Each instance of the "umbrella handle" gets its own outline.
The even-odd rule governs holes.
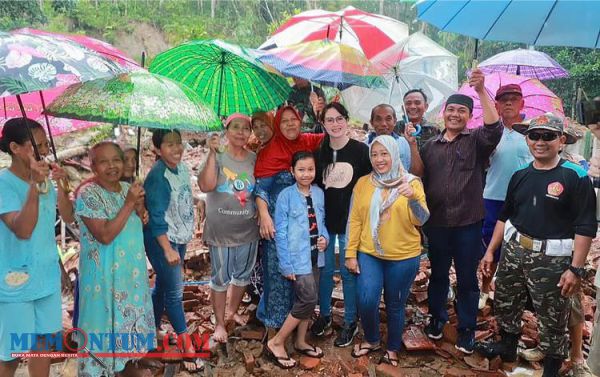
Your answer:
[[[41,156],[37,147],[37,145],[33,136],[26,113],[24,107],[22,100],[19,94],[18,96],[17,94],[16,98],[25,123],[28,135],[33,147],[36,160],[41,160]]]
[[[58,159],[54,140],[50,125],[50,121],[49,120],[48,115],[46,112],[46,106],[44,97],[41,90],[38,92],[39,94],[43,110],[43,112],[47,128],[53,155],[56,163],[58,163]]]
[[[422,131],[422,126],[420,124],[416,124],[415,126],[414,124],[415,130],[416,128],[415,132],[411,133],[411,137],[412,136],[416,137],[420,135]]]

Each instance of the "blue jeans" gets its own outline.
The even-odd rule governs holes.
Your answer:
[[[429,312],[434,319],[444,323],[448,321],[447,306],[447,301],[449,286],[449,270],[453,260],[456,272],[457,282],[457,296],[456,309],[458,317],[458,331],[475,330],[478,307],[479,293],[479,287],[476,273],[481,256],[481,241],[482,223],[478,222],[470,225],[458,227],[424,227],[429,240],[429,250],[428,254],[431,266],[431,273],[428,290]]]
[[[388,331],[387,340],[387,348],[391,351],[400,351],[401,347],[403,330],[405,322],[405,307],[410,290],[419,268],[419,257],[396,261],[380,259],[358,251],[358,265],[361,273],[357,276],[358,311],[366,342],[373,344],[380,343],[379,320],[379,306],[382,290],[384,291],[384,299],[386,310]]]
[[[357,312],[356,303],[356,276],[348,271],[345,265],[346,234],[330,234],[330,241],[325,252],[325,266],[319,269],[319,305],[321,315],[327,316],[331,316],[331,299],[334,286],[333,276],[335,269],[335,250],[336,238],[339,243],[339,261],[343,287],[344,305],[344,321],[347,326],[356,321]]]
[[[494,200],[488,199],[484,199],[485,217],[483,221],[482,232],[482,239],[483,241],[481,246],[482,252],[482,257],[484,255],[491,240],[496,223],[497,223],[498,217],[504,205],[504,201]],[[498,263],[500,259],[501,247],[498,247],[494,252],[494,262]]]
[[[182,302],[183,296],[183,278],[182,267],[186,250],[186,245],[171,243],[172,248],[179,253],[181,259],[181,263],[175,266],[169,265],[164,255],[164,252],[158,243],[155,237],[145,237],[146,252],[149,260],[156,274],[155,286],[152,291],[152,295],[155,323],[157,328],[160,326],[163,313],[166,311],[169,320],[176,333],[179,334],[186,332],[187,328]]]

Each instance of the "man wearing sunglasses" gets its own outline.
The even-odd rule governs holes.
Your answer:
[[[509,183],[505,204],[499,216],[493,235],[482,262],[483,273],[490,277],[494,250],[504,242],[504,248],[496,275],[495,314],[501,330],[502,339],[497,342],[478,344],[475,348],[488,357],[500,356],[505,361],[516,361],[518,342],[521,330],[521,318],[529,293],[538,318],[540,334],[540,349],[545,355],[543,377],[557,376],[563,360],[567,358],[568,350],[567,327],[572,295],[585,275],[584,264],[597,228],[595,212],[596,200],[592,184],[583,168],[560,158],[559,152],[567,140],[563,120],[551,114],[545,114],[532,119],[528,126],[516,123],[512,128],[524,134],[534,161],[514,174]]]
[[[483,194],[485,211],[482,230],[483,254],[489,244],[500,211],[503,206],[509,181],[514,171],[532,161],[533,159],[523,135],[515,131],[512,126],[522,121],[522,112],[524,105],[524,101],[521,88],[518,84],[506,84],[497,90],[495,98],[495,105],[504,126],[501,140],[496,147],[490,158]],[[492,278],[483,276],[478,308],[483,309],[487,303]],[[500,257],[500,247],[495,252],[492,267],[492,276],[495,270]]]

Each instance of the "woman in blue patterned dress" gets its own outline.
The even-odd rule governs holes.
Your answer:
[[[277,112],[275,118],[273,139],[258,153],[255,169],[256,186],[255,190],[257,209],[259,213],[260,233],[265,240],[262,244],[263,290],[256,315],[266,327],[277,329],[281,327],[291,309],[293,302],[293,294],[291,282],[283,277],[279,271],[279,266],[274,238],[275,230],[271,216],[274,212],[277,198],[281,190],[295,183],[290,170],[292,157],[295,152],[302,151],[313,151],[321,144],[324,134],[300,134],[301,119],[296,109],[292,106],[283,106]]]
[[[90,159],[94,177],[80,189],[76,201],[75,213],[81,229],[80,282],[79,297],[80,311],[78,325],[88,336],[87,346],[92,353],[143,353],[155,347],[155,329],[144,248],[141,216],[144,205],[144,190],[139,183],[130,184],[120,181],[123,168],[123,153],[119,146],[111,142],[102,142],[90,149]],[[132,359],[123,357],[103,357],[100,364],[92,358],[79,358],[79,377],[111,376],[120,371],[125,375],[135,372],[135,364]],[[92,337],[101,338],[101,345],[91,341]]]

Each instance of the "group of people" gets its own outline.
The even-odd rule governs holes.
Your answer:
[[[287,353],[284,343],[295,330],[295,352],[312,357],[323,357],[323,351],[305,336],[323,337],[332,325],[332,296],[337,249],[344,297],[344,323],[333,341],[336,347],[352,346],[360,324],[365,336],[350,351],[357,358],[385,348],[379,361],[398,366],[408,297],[425,249],[431,266],[428,294],[430,320],[424,332],[432,339],[441,339],[448,317],[447,304],[453,293],[448,276],[453,263],[457,278],[455,305],[458,321],[457,349],[467,354],[477,351],[507,361],[515,361],[523,311],[529,298],[539,320],[540,345],[545,377],[556,376],[567,351],[566,329],[577,310],[571,298],[585,273],[582,267],[597,229],[594,190],[584,169],[558,155],[567,140],[564,121],[552,115],[539,116],[525,126],[520,115],[524,100],[519,86],[510,84],[499,89],[493,102],[484,88],[484,74],[474,69],[469,82],[480,97],[484,125],[472,130],[465,128],[473,113],[473,98],[457,93],[446,100],[442,130],[424,120],[428,96],[420,89],[410,90],[404,98],[408,121],[399,123],[394,107],[382,103],[371,110],[371,132],[364,143],[348,137],[349,111],[340,103],[311,98],[304,105],[325,133],[301,133],[304,118],[293,105],[284,104],[274,113],[232,114],[224,122],[225,149],[218,135],[208,137],[208,155],[197,178],[200,190],[206,194],[203,240],[209,247],[211,266],[211,300],[215,316],[214,342],[227,342],[227,321],[243,322],[236,312],[250,285],[260,296],[256,317],[276,334],[266,340],[265,353],[279,368],[292,369],[298,362]],[[89,156],[94,177],[77,188],[74,203],[70,201],[65,171],[57,165],[36,160],[27,130],[31,129],[39,154],[48,155],[48,142],[40,124],[15,118],[3,126],[0,149],[11,155],[12,165],[0,172],[0,375],[13,375],[19,360],[11,357],[10,332],[45,334],[61,331],[60,274],[54,236],[55,207],[66,222],[78,221],[81,231],[77,327],[88,333],[156,334],[155,340],[165,336],[160,326],[164,313],[178,335],[188,331],[182,306],[185,247],[194,235],[194,201],[189,170],[182,160],[184,149],[178,130],[155,130],[151,139],[158,159],[142,184],[134,179],[123,149],[111,141],[92,146]],[[495,279],[494,309],[503,337],[497,342],[475,343],[478,309],[487,304],[493,274]],[[79,375],[135,375],[138,365],[127,358],[80,359]],[[571,331],[573,361],[582,373],[587,372],[581,352],[581,335]],[[48,376],[49,359],[32,357],[28,366],[32,376]],[[379,310],[382,293],[387,316],[387,340],[381,340]],[[157,274],[154,288],[150,290],[146,267],[146,256]],[[184,358],[184,367],[192,372],[199,367],[193,358]],[[124,344],[105,344],[111,352],[124,351]],[[477,273],[481,266],[485,278],[480,290]]]

